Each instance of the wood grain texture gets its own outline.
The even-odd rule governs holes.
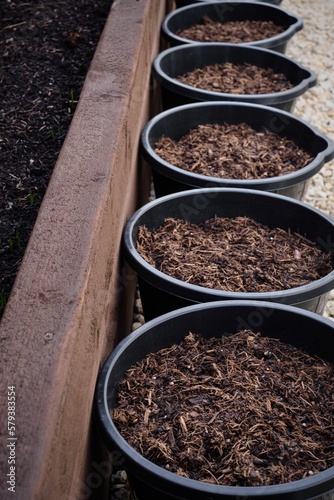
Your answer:
[[[122,231],[125,222],[148,192],[148,176],[142,175],[138,162],[138,140],[141,131],[150,114],[150,65],[159,49],[159,25],[166,12],[166,3],[154,0],[115,0],[93,60],[68,134],[60,154],[12,293],[0,326],[2,387],[0,398],[2,443],[7,439],[7,385],[15,385],[17,435],[16,458],[16,498],[70,500],[92,498],[102,473],[97,470],[99,455],[92,454],[92,447],[91,417],[96,378],[102,363],[113,347],[118,327],[129,328],[132,319],[129,315],[134,279],[123,272],[119,251]],[[1,471],[7,471],[8,450],[2,445],[0,453]],[[1,498],[11,498],[3,477]]]

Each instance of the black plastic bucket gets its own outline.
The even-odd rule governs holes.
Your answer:
[[[277,338],[329,361],[334,363],[334,322],[313,313],[289,306],[265,302],[247,301],[226,301],[197,305],[175,311],[147,323],[125,338],[116,348],[106,361],[99,376],[96,391],[95,402],[98,424],[106,446],[122,468],[126,470],[137,500],[220,500],[231,499],[314,500],[331,500],[334,495],[334,467],[300,480],[288,483],[267,486],[251,487],[233,487],[200,482],[180,476],[152,463],[132,448],[116,429],[111,416],[119,384],[126,370],[146,355],[180,342],[191,331],[207,338],[219,337],[225,333],[234,333],[246,327],[265,336]]]
[[[228,217],[246,216],[272,228],[277,227],[302,234],[312,241],[317,243],[319,247],[334,254],[334,222],[330,217],[302,202],[281,195],[255,190],[220,188],[204,188],[177,193],[154,200],[138,210],[129,220],[125,227],[123,237],[123,253],[128,264],[137,273],[144,313],[146,321],[167,312],[189,305],[217,300],[264,300],[293,305],[322,314],[330,292],[334,286],[334,271],[322,278],[306,285],[286,290],[265,293],[249,292],[229,292],[197,286],[171,277],[159,271],[149,264],[141,257],[136,248],[138,227],[144,225],[150,230],[159,227],[168,216],[196,223],[200,223],[215,216]]]
[[[303,22],[301,18],[279,7],[265,3],[253,1],[247,2],[234,1],[230,2],[202,2],[177,9],[169,13],[164,20],[161,26],[161,35],[173,46],[195,42],[190,39],[182,37],[177,34],[180,30],[186,29],[197,24],[202,24],[204,15],[208,17],[213,21],[222,23],[232,21],[271,21],[277,25],[285,27],[283,31],[279,34],[269,38],[263,38],[259,40],[243,43],[243,45],[249,45],[266,48],[284,53],[288,42],[294,34],[301,30],[303,26]]]
[[[276,107],[288,111],[292,111],[296,99],[316,84],[316,75],[313,71],[306,68],[296,61],[275,51],[257,47],[234,44],[220,43],[194,43],[169,48],[159,54],[152,63],[152,75],[161,88],[162,108],[167,109],[177,106],[200,101],[231,101],[248,102]],[[282,73],[291,83],[293,87],[287,90],[266,94],[236,94],[210,91],[186,85],[176,80],[178,76],[199,68],[214,64],[221,64],[227,62],[238,64],[249,64],[268,69],[272,69],[275,73]]]
[[[208,187],[229,187],[253,189],[275,192],[301,200],[306,192],[309,179],[319,172],[324,163],[330,161],[334,156],[334,143],[310,125],[292,114],[271,107],[247,103],[217,102],[206,102],[186,105],[170,109],[157,115],[149,121],[142,132],[140,150],[143,157],[152,169],[155,191],[157,197],[188,189]],[[314,160],[300,170],[285,175],[260,179],[237,180],[214,177],[197,174],[175,166],[162,159],[154,150],[157,141],[163,136],[169,137],[174,140],[178,140],[192,129],[200,124],[221,124],[224,123],[234,124],[241,123],[246,123],[256,130],[265,128],[283,137],[290,139],[313,156]]]
[[[200,3],[204,3],[209,1],[211,0],[175,0],[176,9],[177,8],[179,8],[193,4]],[[267,3],[275,5],[280,5],[282,2],[282,0],[261,0],[265,3]],[[242,3],[245,0],[241,0]]]

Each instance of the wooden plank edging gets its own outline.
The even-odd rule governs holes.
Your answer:
[[[55,168],[10,298],[0,325],[2,388],[0,396],[1,440],[1,498],[12,498],[13,493],[8,490],[9,456],[7,422],[7,386],[15,386],[15,495],[21,499],[45,499],[70,500],[94,497],[93,475],[89,476],[94,458],[90,453],[90,432],[91,408],[97,374],[103,361],[113,347],[118,325],[131,325],[129,291],[133,285],[130,278],[121,278],[119,254],[120,238],[125,221],[134,210],[148,187],[145,174],[138,190],[138,140],[140,132],[150,115],[150,65],[159,49],[159,25],[166,12],[165,2],[154,0],[115,0],[88,73],[78,106]]]

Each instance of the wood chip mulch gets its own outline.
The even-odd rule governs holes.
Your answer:
[[[257,486],[286,483],[313,475],[334,465],[334,365],[277,339],[263,337],[258,333],[245,330],[238,333],[206,340],[197,334],[189,333],[181,343],[148,355],[129,369],[120,384],[113,417],[116,426],[129,444],[150,461],[182,476],[205,482],[235,486]]]
[[[0,6],[0,215],[0,319],[4,311],[20,266],[46,190],[77,105],[86,75],[113,1],[89,0],[38,0],[34,1],[12,0],[1,0]]]
[[[195,24],[185,29],[176,31],[176,34],[180,37],[198,42],[214,42],[237,43],[246,43],[266,39],[278,35],[284,31],[285,27],[270,20],[244,20],[220,22],[214,21],[207,16],[203,16],[202,23]]]
[[[284,91],[288,90],[294,86],[286,77],[283,73],[275,73],[272,68],[265,68],[247,63],[238,64],[229,62],[207,65],[201,68],[197,68],[184,74],[175,77],[176,80],[186,85],[208,91],[225,93],[254,95],[261,94],[267,94]]]
[[[208,288],[234,292],[268,292],[293,288],[310,283],[330,273],[333,269],[332,257],[330,253],[322,252],[314,242],[299,234],[279,228],[271,228],[248,217],[240,217],[233,218],[215,217],[198,224],[175,218],[167,218],[161,226],[151,231],[144,226],[139,227],[137,242],[137,250],[146,261],[160,271],[181,281]]]
[[[201,124],[193,128],[186,134],[177,140],[164,136],[159,139],[155,145],[155,153],[166,161],[175,166],[194,173],[208,176],[233,179],[251,179],[266,178],[284,175],[300,169],[311,163],[314,157],[296,144],[293,140],[279,135],[265,128],[258,130],[253,129],[249,124],[243,122],[235,124],[224,123],[220,124]]]

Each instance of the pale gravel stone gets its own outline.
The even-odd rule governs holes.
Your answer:
[[[125,471],[123,470],[118,470],[113,476],[115,485],[116,484],[126,484],[128,479],[127,480],[127,475]]]
[[[143,314],[143,310],[142,305],[140,298],[139,298],[137,299],[136,299],[135,303],[135,307],[138,314]]]
[[[139,322],[134,322],[132,325],[132,331],[134,331],[140,327],[141,327],[144,322],[143,323]]]

